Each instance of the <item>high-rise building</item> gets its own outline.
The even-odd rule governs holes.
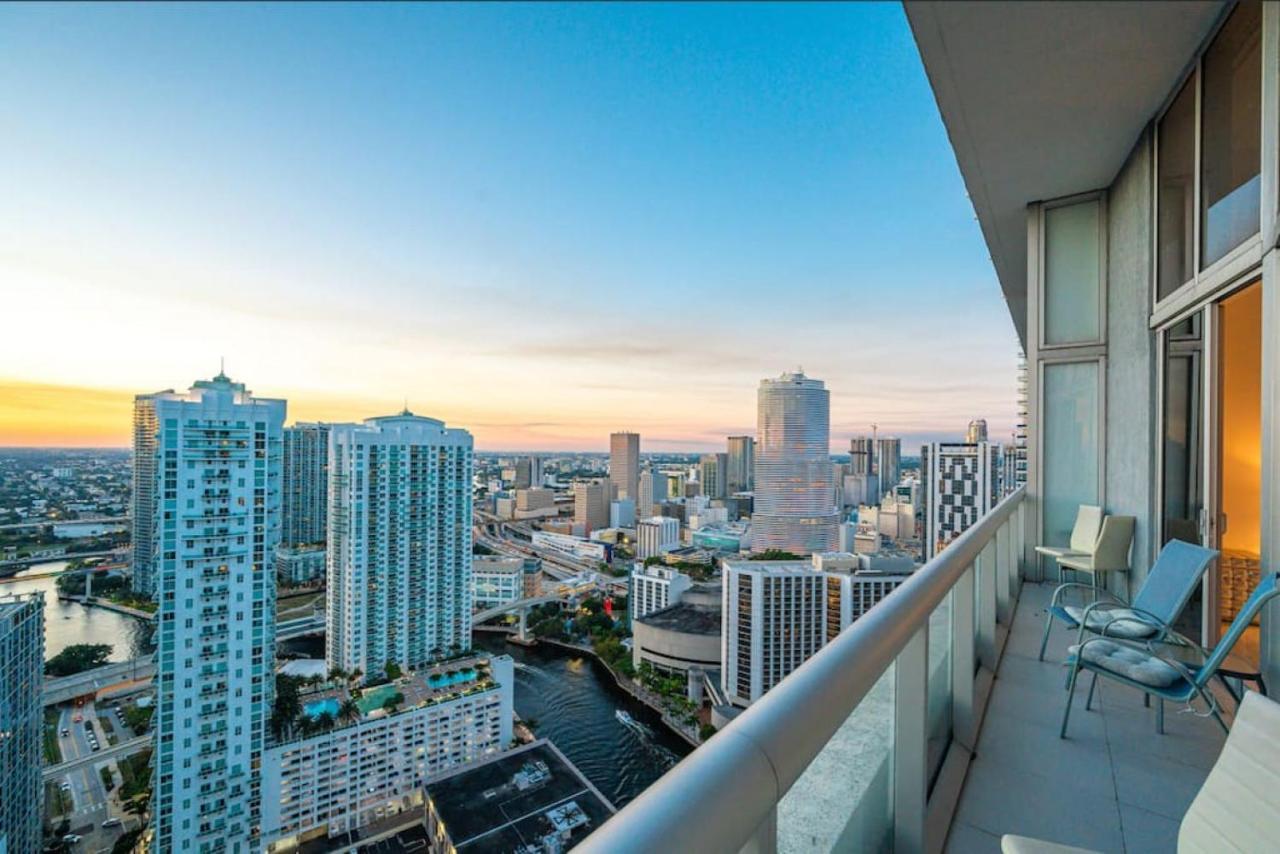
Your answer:
[[[1027,458],[1028,388],[1027,365],[1025,356],[1020,350],[1017,370],[1016,389],[1016,419],[1011,443],[1005,452],[1006,470],[1004,490],[1008,494],[1027,482]]]
[[[636,520],[636,514],[635,501],[631,499],[616,499],[610,502],[610,515],[609,526],[613,528],[633,528]]]
[[[153,551],[157,505],[155,490],[156,472],[158,464],[158,434],[154,401],[152,395],[140,395],[135,398],[133,421],[133,451],[131,505],[131,585],[134,593],[154,599],[155,588]]]
[[[281,536],[282,440],[286,406],[284,400],[260,399],[221,373],[209,381],[198,381],[184,394],[167,391],[138,398],[135,408],[135,443],[152,453],[153,464],[140,508],[152,521],[143,527],[157,610],[152,822],[155,851],[250,851],[256,848],[260,830],[261,760],[274,693],[275,629],[274,552]]]
[[[969,444],[983,443],[988,441],[988,429],[986,419],[974,419],[969,422],[966,432],[965,442]]]
[[[641,520],[636,523],[637,557],[642,560],[651,557],[659,556],[679,546],[680,522],[675,518],[660,516]]]
[[[692,579],[686,574],[674,569],[658,565],[646,566],[638,562],[631,575],[631,587],[629,595],[629,602],[632,620],[642,617],[680,602],[682,594],[692,586]]]
[[[924,479],[924,521],[923,542],[925,560],[930,559],[949,543],[993,508],[998,501],[999,459],[999,445],[985,442],[973,443],[932,443],[921,448],[921,472]]]
[[[866,556],[836,553],[814,553],[812,561],[754,561],[727,559],[722,561],[722,586],[721,689],[730,702],[742,708],[757,700],[905,580],[907,573],[889,573],[861,569]]]
[[[367,679],[384,673],[388,661],[405,670],[416,670],[452,651],[470,648],[473,442],[470,433],[406,411],[398,415],[368,419],[363,425],[335,425],[331,435],[327,640],[328,666],[350,672],[359,668]]]
[[[875,440],[870,437],[853,437],[850,442],[850,475],[867,475],[875,473]]]
[[[592,531],[608,527],[610,514],[610,498],[612,490],[611,482],[600,478],[574,480],[571,487],[574,498],[574,520],[576,525],[581,525],[583,537],[589,535]]]
[[[515,463],[515,475],[512,486],[515,490],[541,487],[543,479],[542,462],[541,458],[537,456],[520,457]]]
[[[666,480],[665,476],[655,472],[651,469],[647,469],[640,473],[636,511],[637,518],[646,517],[654,513],[654,506],[665,498]]]
[[[877,500],[898,485],[901,477],[901,440],[893,437],[880,437],[875,440],[875,464],[874,471],[878,479],[878,487],[881,495],[875,496]]]
[[[728,440],[728,459],[727,490],[732,493],[754,490],[755,439],[750,436],[730,436]]]
[[[803,554],[833,550],[837,542],[838,513],[834,501],[833,474],[829,450],[829,393],[822,382],[797,371],[761,381],[758,393],[758,443],[755,466],[756,483],[751,547],[754,552],[776,549]]]
[[[283,491],[283,519],[282,544],[291,547],[324,542],[326,535],[328,488],[328,448],[331,425],[322,423],[297,423],[284,430]]]
[[[42,693],[44,656],[44,606],[42,593],[0,596],[0,852],[35,852],[41,850],[44,795],[42,776],[44,729]]]
[[[729,464],[729,458],[727,453],[704,454],[700,459],[699,468],[699,480],[701,484],[701,494],[709,499],[721,499],[727,496],[727,479]]]
[[[628,498],[635,500],[638,496],[638,483],[640,472],[639,453],[640,435],[632,432],[618,432],[610,435],[610,465],[609,476],[613,489],[613,498]]]

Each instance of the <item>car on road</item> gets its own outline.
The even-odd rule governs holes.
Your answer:
[[[71,845],[75,844],[81,841],[82,837],[77,834],[68,834],[63,837],[62,841],[64,844]]]
[[[74,722],[79,723],[83,721],[83,715],[79,714],[76,714],[73,719]]]
[[[60,731],[60,735],[63,737],[70,737],[70,730],[67,728],[62,728]]]
[[[70,782],[64,780],[59,786],[60,791],[70,791],[72,787]]]
[[[103,821],[100,826],[102,828],[107,828],[119,826],[122,824],[122,820],[117,817],[112,817]]]

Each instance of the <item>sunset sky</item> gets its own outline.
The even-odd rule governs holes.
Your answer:
[[[0,344],[0,445],[127,445],[133,394],[186,386],[220,368],[261,395],[288,399],[290,420],[355,420],[408,407],[473,431],[480,449],[605,450],[610,430],[640,431],[645,451],[712,449],[732,433],[754,433],[757,382],[799,366],[832,389],[832,449],[877,423],[914,454],[920,441],[959,435],[971,417],[988,418],[994,440],[1006,439],[1012,426],[1016,337],[899,5],[729,6],[195,6],[0,6]]]

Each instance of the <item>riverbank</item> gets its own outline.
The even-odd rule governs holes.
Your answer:
[[[100,608],[150,622],[154,622],[156,618],[155,613],[146,611],[96,597],[87,597],[80,595],[67,594],[59,592],[58,597],[59,601],[77,604],[87,607],[93,607]]]
[[[610,674],[615,686],[659,715],[662,722],[669,732],[681,739],[693,748],[701,746],[696,731],[673,718],[661,703],[660,697],[647,690],[616,670],[589,646],[546,638],[539,638],[537,643],[544,643],[590,657]]]

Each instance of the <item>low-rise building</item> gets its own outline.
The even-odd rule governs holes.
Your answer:
[[[302,713],[314,719],[339,719],[349,698],[356,704],[353,714],[324,733],[269,746],[263,755],[262,794],[262,844],[267,852],[291,852],[306,842],[341,837],[373,822],[404,813],[407,819],[422,817],[426,781],[463,765],[495,756],[505,749],[512,739],[513,661],[506,656],[452,660],[381,686],[365,689],[357,699],[339,688],[302,696]],[[399,696],[398,710],[387,707]]]
[[[636,526],[637,557],[642,560],[650,557],[659,556],[672,549],[678,547],[680,539],[680,522],[676,519],[664,516],[657,516],[639,521]]]
[[[578,844],[616,812],[611,803],[545,738],[435,780],[426,786],[426,827],[430,835],[429,854],[462,854],[466,852],[517,852],[521,854],[560,854]]]
[[[598,561],[607,562],[611,560],[612,550],[609,544],[571,535],[552,533],[548,531],[539,531],[532,534],[531,541],[534,546],[556,552],[578,560]]]
[[[553,490],[536,487],[527,489],[520,489],[515,492],[515,498],[514,519],[527,519],[551,517],[555,517],[558,511]]]
[[[633,637],[632,654],[633,665],[638,668],[644,663],[668,674],[687,675],[691,669],[706,672],[717,670],[720,666],[721,645],[720,641],[722,606],[720,584],[694,584],[682,594],[680,602],[633,619],[632,626]]]
[[[326,577],[326,548],[324,544],[313,544],[294,547],[278,546],[275,555],[275,565],[277,580],[282,586],[298,586],[322,580]]]

